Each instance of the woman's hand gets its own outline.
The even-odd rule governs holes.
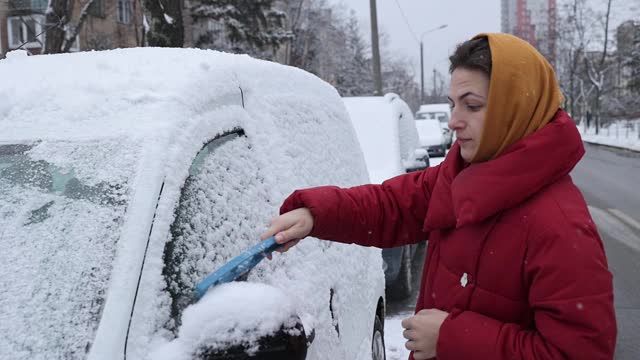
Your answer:
[[[402,321],[401,325],[404,329],[403,336],[408,340],[405,345],[406,348],[414,352],[414,359],[419,360],[423,360],[432,358],[436,356],[436,348],[438,340],[440,327],[449,314],[449,313],[436,309],[423,309],[415,315]]]
[[[307,236],[313,228],[314,220],[312,215],[308,208],[299,208],[283,214],[271,220],[269,228],[259,237],[263,240],[275,235],[276,242],[280,244],[285,244],[282,248],[278,249],[279,252],[285,252],[298,243],[303,238]]]

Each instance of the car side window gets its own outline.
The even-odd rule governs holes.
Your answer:
[[[260,224],[269,216],[271,209],[263,204],[269,203],[268,190],[261,175],[256,155],[248,139],[241,130],[218,137],[204,146],[194,159],[181,194],[174,221],[170,228],[171,236],[165,247],[163,273],[171,300],[171,320],[167,327],[175,331],[179,323],[182,310],[191,303],[195,284],[207,275],[250,246],[256,243]]]

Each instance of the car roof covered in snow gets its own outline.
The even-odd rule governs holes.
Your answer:
[[[154,132],[182,128],[195,116],[224,103],[241,103],[240,88],[245,86],[247,91],[260,91],[265,97],[269,91],[303,93],[312,90],[322,97],[337,92],[329,85],[322,87],[314,76],[301,70],[251,58],[245,55],[235,55],[210,50],[162,48],[132,48],[96,52],[35,56],[28,56],[22,51],[10,52],[6,59],[0,60],[0,77],[3,82],[0,93],[0,141],[62,138],[115,137],[124,134],[131,137],[145,137]],[[249,98],[253,94],[243,94]]]

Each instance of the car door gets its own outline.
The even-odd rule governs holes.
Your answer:
[[[255,160],[251,155],[252,148],[242,129],[236,128],[220,134],[205,144],[191,163],[186,181],[182,184],[163,184],[164,194],[160,194],[159,204],[162,204],[168,188],[179,188],[179,198],[174,216],[166,216],[167,208],[161,205],[156,211],[161,219],[173,218],[168,234],[160,237],[167,240],[162,252],[152,251],[145,256],[145,267],[153,268],[158,261],[162,262],[162,280],[150,279],[151,273],[142,274],[143,279],[132,315],[131,331],[127,339],[128,348],[126,352],[127,359],[142,359],[150,350],[149,345],[140,339],[152,332],[176,335],[180,322],[180,316],[185,307],[192,303],[192,293],[195,283],[257,241],[258,228],[254,225],[268,218],[271,209],[259,204],[268,202],[266,196],[267,192]],[[160,303],[170,303],[158,309],[162,314],[147,315],[150,299],[156,291],[150,284],[161,283],[163,298]],[[160,322],[152,331],[146,323],[151,322]],[[152,248],[158,245],[151,244]]]

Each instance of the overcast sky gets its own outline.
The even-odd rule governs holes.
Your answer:
[[[430,88],[431,75],[434,68],[444,74],[448,81],[448,57],[458,43],[464,41],[481,32],[499,32],[501,25],[501,0],[377,0],[377,9],[379,30],[387,35],[390,49],[397,55],[406,59],[413,64],[417,82],[420,82],[420,62],[419,39],[423,33],[446,23],[446,28],[423,35],[424,49],[425,91]],[[613,31],[620,22],[631,18],[640,19],[640,0],[612,0],[612,17],[610,26]],[[370,0],[328,0],[334,4],[341,4],[356,11],[361,27],[368,42],[370,41]],[[588,0],[594,10],[602,14],[606,8],[606,0]],[[558,7],[567,0],[557,0]],[[385,61],[384,56],[380,62]]]
[[[446,24],[446,28],[426,34],[422,37],[424,45],[425,91],[429,88],[428,84],[434,67],[444,74],[448,74],[448,57],[458,43],[464,41],[481,32],[500,32],[500,0],[377,0],[378,25],[379,30],[387,34],[390,48],[400,57],[407,58],[414,66],[417,81],[419,81],[420,65],[419,39],[423,33],[437,27]],[[370,12],[369,8],[370,0],[330,0],[337,5],[341,3],[356,11],[361,27],[370,42]],[[402,12],[406,17],[406,23],[403,17]],[[386,61],[382,57],[381,62]]]

